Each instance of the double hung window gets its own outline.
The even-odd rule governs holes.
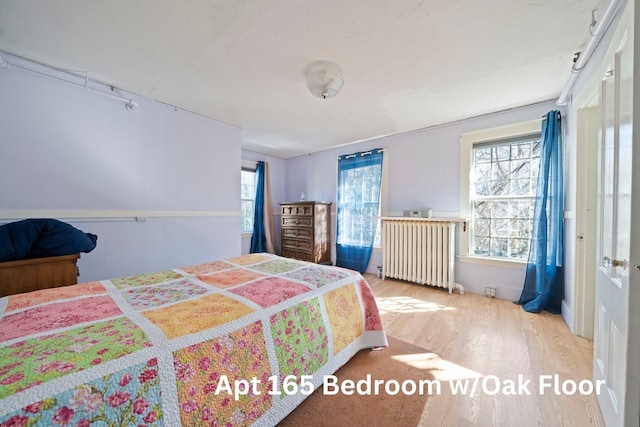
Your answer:
[[[539,134],[499,141],[474,144],[472,157],[471,216],[471,255],[479,256],[512,259],[526,261],[528,257],[535,204],[536,187],[539,167],[541,142]]]
[[[460,256],[468,262],[526,262],[529,254],[539,172],[541,147],[540,120],[534,120],[503,127],[471,132],[461,135],[461,166],[460,215],[467,220],[467,225],[460,241]]]
[[[338,160],[337,222],[336,265],[362,272],[366,270],[376,238],[379,234],[378,227],[380,212],[380,205],[383,169],[383,149],[377,149],[369,151],[340,156]]]

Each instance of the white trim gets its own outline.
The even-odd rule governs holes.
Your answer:
[[[250,169],[254,171],[257,169],[257,162],[255,161],[246,160],[242,159],[241,162],[241,168],[244,169]]]
[[[453,219],[457,219],[461,221],[466,221],[465,217],[462,217],[459,212],[455,211],[432,211],[432,218]],[[382,215],[384,217],[403,217],[404,213],[402,211],[398,212],[388,212]],[[408,216],[403,218],[409,218]]]
[[[30,218],[52,218],[73,220],[78,219],[130,219],[138,221],[143,221],[147,218],[151,218],[162,217],[166,218],[173,217],[238,217],[241,215],[240,211],[197,211],[177,210],[173,211],[139,210],[65,210],[33,209],[15,210],[0,209],[0,221],[15,220]]]
[[[574,289],[573,308],[563,302],[563,315],[572,333],[589,339],[593,339],[594,328],[596,256],[596,231],[598,174],[598,151],[599,109],[597,104],[594,106],[578,108],[574,111],[576,119],[575,138],[575,178],[573,192],[575,199],[575,236],[568,233],[565,227],[565,246],[572,247],[575,256],[573,289]],[[597,103],[599,99],[599,93],[595,90],[593,99],[589,101],[587,105]]]
[[[419,217],[397,216],[385,216],[379,218],[387,221],[404,221],[427,222],[445,222],[450,223],[465,222],[466,220],[462,218],[452,217],[445,218],[443,217]]]
[[[484,257],[464,255],[459,255],[458,258],[462,263],[478,264],[495,266],[507,268],[521,269],[524,270],[528,262],[524,260],[519,260],[503,259]]]
[[[472,150],[475,143],[487,142],[540,132],[541,128],[542,118],[537,119],[505,126],[464,133],[460,134],[460,211],[458,216],[461,218],[470,218],[471,210],[470,196],[471,188],[470,176],[471,158]],[[459,239],[459,253],[461,262],[470,262],[482,264],[497,265],[505,267],[511,267],[514,262],[518,265],[522,263],[518,261],[500,260],[491,258],[481,257],[477,257],[469,255],[470,242],[470,226],[463,230],[458,233]]]
[[[382,216],[387,216],[387,206],[388,186],[389,150],[386,148],[382,148],[383,153],[382,170],[381,181],[380,198],[379,202],[380,206],[380,212]],[[337,192],[336,195],[336,200],[338,200],[337,197]]]

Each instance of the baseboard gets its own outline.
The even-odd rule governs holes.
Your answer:
[[[566,303],[566,300],[562,300],[561,314],[571,333],[575,335],[576,333],[574,329],[575,329],[575,327],[573,323],[573,311],[571,307]]]
[[[495,298],[507,300],[511,301],[515,301],[519,299],[521,294],[521,289],[519,289],[508,287],[495,287]],[[485,287],[466,283],[461,283],[465,289],[465,293],[471,293],[485,296]]]

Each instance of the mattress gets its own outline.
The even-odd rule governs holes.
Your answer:
[[[321,385],[325,376],[334,372],[360,350],[388,345],[372,290],[359,272],[304,262],[268,254],[253,254],[191,266],[37,291],[0,298],[0,425],[138,426],[185,425],[275,425]]]

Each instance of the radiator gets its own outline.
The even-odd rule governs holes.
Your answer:
[[[455,221],[417,218],[395,217],[383,217],[382,222],[382,242],[383,254],[382,277],[397,279],[449,289],[450,294],[455,288],[463,295],[464,289],[460,284],[455,282]]]

